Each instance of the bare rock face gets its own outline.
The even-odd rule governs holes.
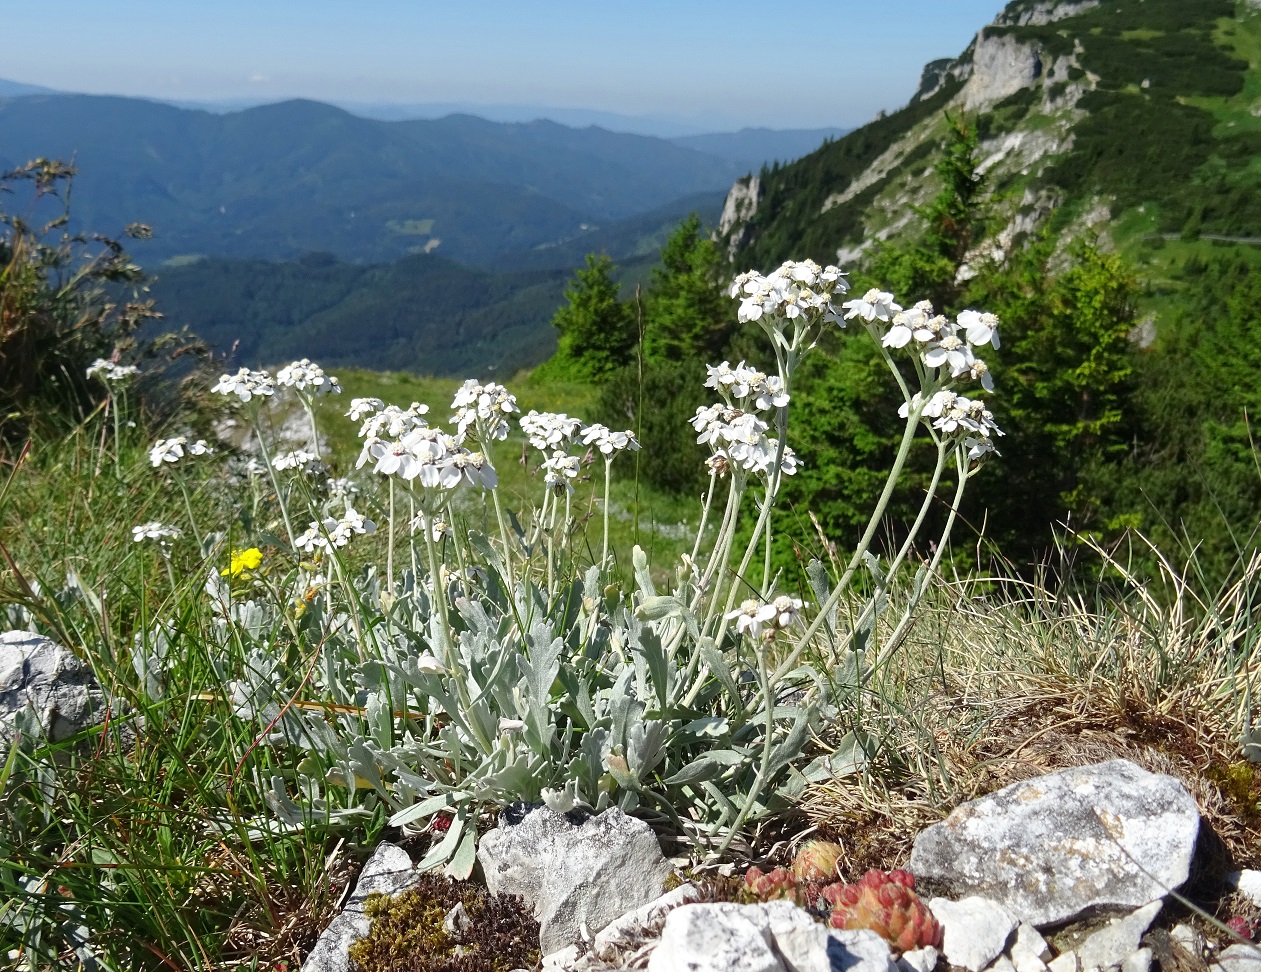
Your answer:
[[[728,255],[731,259],[743,243],[747,233],[748,223],[757,212],[761,192],[759,175],[750,175],[736,181],[728,193],[716,232],[717,239],[727,239]]]
[[[542,806],[526,811],[519,806],[506,809],[497,828],[480,839],[478,853],[490,893],[519,895],[540,923],[540,946],[545,955],[593,936],[616,919],[659,898],[672,868],[662,855],[656,836],[645,822],[628,816],[615,807],[593,817],[577,813],[561,814]]]
[[[70,651],[46,637],[28,631],[15,630],[0,633],[0,739],[8,739],[21,712],[31,713],[50,742],[58,742],[102,721],[105,709],[103,693],[91,669]]]
[[[1035,83],[1042,74],[1043,66],[1039,49],[1006,34],[990,34],[983,30],[977,37],[972,60],[973,71],[964,89],[965,110],[974,111],[990,106]]]
[[[1178,780],[1149,772],[1127,760],[1114,760],[1095,765],[1063,770],[1016,784],[957,808],[948,818],[920,833],[915,842],[909,868],[917,878],[954,896],[979,895],[995,901],[1017,918],[1037,927],[1053,926],[1097,910],[1131,910],[1150,903],[1186,882],[1199,830],[1199,809]]]

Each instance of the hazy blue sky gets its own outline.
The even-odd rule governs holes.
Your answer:
[[[898,106],[911,95],[925,61],[957,54],[1003,5],[1002,0],[809,0],[780,4],[759,0],[583,0],[442,0],[359,0],[353,3],[313,0],[61,0],[57,4],[14,3],[6,10],[0,77],[67,90],[185,99],[314,97],[326,101],[503,103],[575,107],[684,120],[701,128],[726,128],[741,124],[787,127],[848,126],[868,120],[878,109]]]

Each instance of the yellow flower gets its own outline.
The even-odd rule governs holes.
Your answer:
[[[229,567],[221,571],[222,576],[239,577],[259,567],[263,558],[261,551],[257,548],[252,547],[244,550],[233,550],[231,554],[231,561]]]

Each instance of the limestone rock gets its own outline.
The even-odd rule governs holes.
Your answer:
[[[972,896],[959,901],[936,897],[929,902],[930,909],[943,928],[943,953],[950,964],[966,968],[973,972],[980,972],[1003,953],[1017,923],[1016,919],[998,903],[979,896]]]
[[[1256,946],[1243,944],[1235,944],[1226,948],[1217,956],[1216,960],[1210,967],[1210,972],[1261,972],[1261,951]]]
[[[1048,969],[1052,972],[1079,972],[1080,964],[1077,953],[1070,951],[1061,954],[1048,963]]]
[[[19,713],[29,710],[51,742],[58,742],[102,721],[105,709],[103,693],[91,669],[67,649],[48,638],[28,631],[15,630],[0,633],[0,739],[10,738]]]
[[[925,947],[906,952],[897,960],[897,965],[900,972],[932,972],[936,967],[939,956],[938,950],[930,945]]]
[[[1225,878],[1228,886],[1239,892],[1249,899],[1253,904],[1261,905],[1261,871],[1246,869],[1241,871],[1231,873]]]
[[[1032,926],[1022,922],[1018,927],[1009,951],[1010,958],[1016,972],[1046,972],[1046,963],[1051,959],[1051,951],[1045,940]]]
[[[1042,61],[1038,48],[1022,42],[1007,33],[992,33],[982,30],[977,36],[972,60],[973,71],[964,88],[965,110],[972,111],[992,105],[1025,88],[1032,86],[1042,74]]]
[[[1140,948],[1125,959],[1121,965],[1121,972],[1150,972],[1153,961],[1153,953],[1151,948]]]
[[[1199,808],[1180,783],[1172,777],[1149,773],[1128,760],[1114,760],[1099,764],[1063,770],[1016,784],[958,807],[945,820],[926,829],[916,838],[909,868],[919,880],[959,895],[981,895],[995,900],[1015,916],[1039,928],[1058,924],[1095,910],[1141,907],[1186,882],[1199,828]]]
[[[1161,909],[1163,901],[1157,900],[1121,918],[1116,919],[1090,936],[1076,949],[1084,972],[1118,966],[1138,950],[1142,936],[1148,929]]]
[[[1203,935],[1191,925],[1184,923],[1180,923],[1173,928],[1170,933],[1170,939],[1198,959],[1203,957],[1207,945]]]
[[[669,912],[660,940],[648,963],[649,972],[744,972],[749,969],[764,972],[898,972],[887,943],[872,931],[831,931],[790,902],[776,901],[764,904],[746,905],[727,903],[685,905]]]
[[[718,904],[693,904],[676,909],[668,916],[660,940],[649,961],[648,972],[788,972],[771,945],[769,925],[759,907]]]
[[[671,870],[651,829],[644,822],[626,815],[618,808],[611,808],[594,817],[576,813],[561,814],[542,806],[530,809],[517,805],[501,814],[499,826],[480,840],[478,854],[491,894],[519,894],[540,924],[540,948],[546,954],[592,937],[617,918],[659,898]]]
[[[329,925],[321,935],[302,965],[302,972],[349,972],[350,966],[348,953],[350,946],[368,934],[372,922],[363,915],[364,900],[372,893],[397,894],[416,884],[417,874],[406,851],[392,844],[384,843],[379,844],[361,872],[353,892],[348,899],[344,909]]]

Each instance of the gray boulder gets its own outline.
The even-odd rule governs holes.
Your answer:
[[[479,840],[478,856],[491,894],[519,894],[540,924],[540,946],[545,955],[575,942],[589,940],[614,920],[659,898],[672,868],[662,855],[657,838],[647,824],[613,807],[594,817],[576,813],[561,814],[545,807],[530,809],[511,807],[501,815],[499,826]]]
[[[833,931],[814,921],[806,912],[786,900],[747,905],[725,903],[684,905],[670,912],[657,945],[648,962],[648,972],[899,972],[887,944],[872,931]]]
[[[15,723],[24,711],[32,716],[50,741],[59,742],[102,721],[105,709],[104,696],[92,670],[71,652],[50,639],[28,631],[12,630],[0,634],[0,739],[12,738]]]
[[[1038,927],[1053,926],[1094,911],[1138,908],[1186,882],[1199,830],[1199,814],[1195,802],[1176,778],[1150,773],[1128,760],[1114,760],[1095,765],[1063,770],[1013,785],[957,808],[945,820],[924,830],[915,841],[909,868],[921,882],[957,895],[981,895],[999,903],[1017,918]]]
[[[1161,909],[1163,902],[1157,900],[1125,916],[1114,920],[1108,925],[1090,935],[1076,950],[1083,969],[1087,972],[1119,966],[1139,950],[1140,941]]]
[[[368,933],[372,923],[363,914],[364,901],[373,893],[398,894],[414,885],[418,875],[407,852],[393,844],[380,843],[361,872],[353,892],[347,900],[343,910],[325,929],[302,965],[302,972],[350,972],[349,948]]]

